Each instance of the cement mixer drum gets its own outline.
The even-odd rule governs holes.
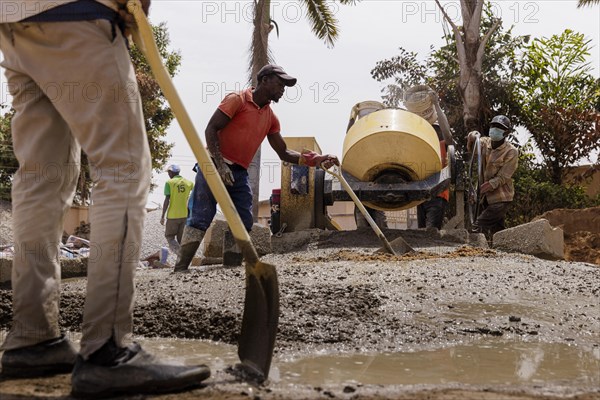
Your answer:
[[[421,181],[442,170],[439,140],[435,131],[429,122],[413,113],[398,109],[383,109],[369,114],[359,119],[351,126],[346,135],[343,148],[342,165],[343,170],[363,182],[386,183],[399,183]],[[410,202],[403,204],[392,204],[384,200],[364,203],[370,207],[383,210],[400,210],[417,206],[420,202]]]

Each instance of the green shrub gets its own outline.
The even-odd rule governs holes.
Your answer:
[[[540,165],[535,163],[535,157],[529,145],[525,145],[520,150],[518,170],[514,174],[515,197],[506,218],[507,227],[529,222],[535,217],[553,209],[561,208],[578,209],[600,205],[600,196],[593,198],[587,196],[583,187],[575,184],[569,185],[561,185],[553,183],[550,174]]]

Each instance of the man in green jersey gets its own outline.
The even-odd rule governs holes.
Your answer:
[[[165,236],[172,251],[177,254],[179,250],[184,228],[186,224],[186,220],[188,216],[188,201],[190,193],[193,187],[193,183],[179,175],[181,168],[177,165],[173,164],[168,167],[167,172],[170,179],[165,183],[164,190],[165,199],[163,204],[162,215],[160,221],[161,225],[165,225],[165,213],[166,217]]]

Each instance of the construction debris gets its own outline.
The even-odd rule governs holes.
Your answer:
[[[521,225],[498,232],[493,237],[493,248],[511,252],[516,252],[533,255],[540,258],[552,260],[557,260],[564,259],[564,236],[562,228],[553,228],[546,219],[541,219],[536,221]]]
[[[66,241],[66,243],[60,246],[61,254],[59,254],[63,257],[68,258],[89,257],[90,251],[90,244],[89,240],[79,237],[72,235],[70,235]]]

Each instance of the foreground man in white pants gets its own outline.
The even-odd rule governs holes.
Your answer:
[[[138,264],[146,201],[150,183],[151,161],[136,78],[122,31],[133,20],[124,10],[125,1],[16,1],[0,0],[0,49],[15,113],[12,123],[14,151],[19,163],[19,169],[14,177],[12,194],[15,252],[12,274],[13,300],[13,325],[2,347],[2,376],[18,378],[69,372],[73,370],[72,389],[75,396],[111,396],[115,394],[150,393],[179,390],[197,385],[211,374],[206,366],[177,366],[164,363],[142,350],[138,344],[127,344],[132,328],[135,268]],[[91,252],[88,265],[87,294],[83,318],[81,348],[78,356],[69,340],[59,330],[60,265],[58,255],[65,213],[71,204],[78,178],[81,148],[88,155],[95,184],[90,211],[91,233]],[[143,1],[146,13],[150,0]]]

